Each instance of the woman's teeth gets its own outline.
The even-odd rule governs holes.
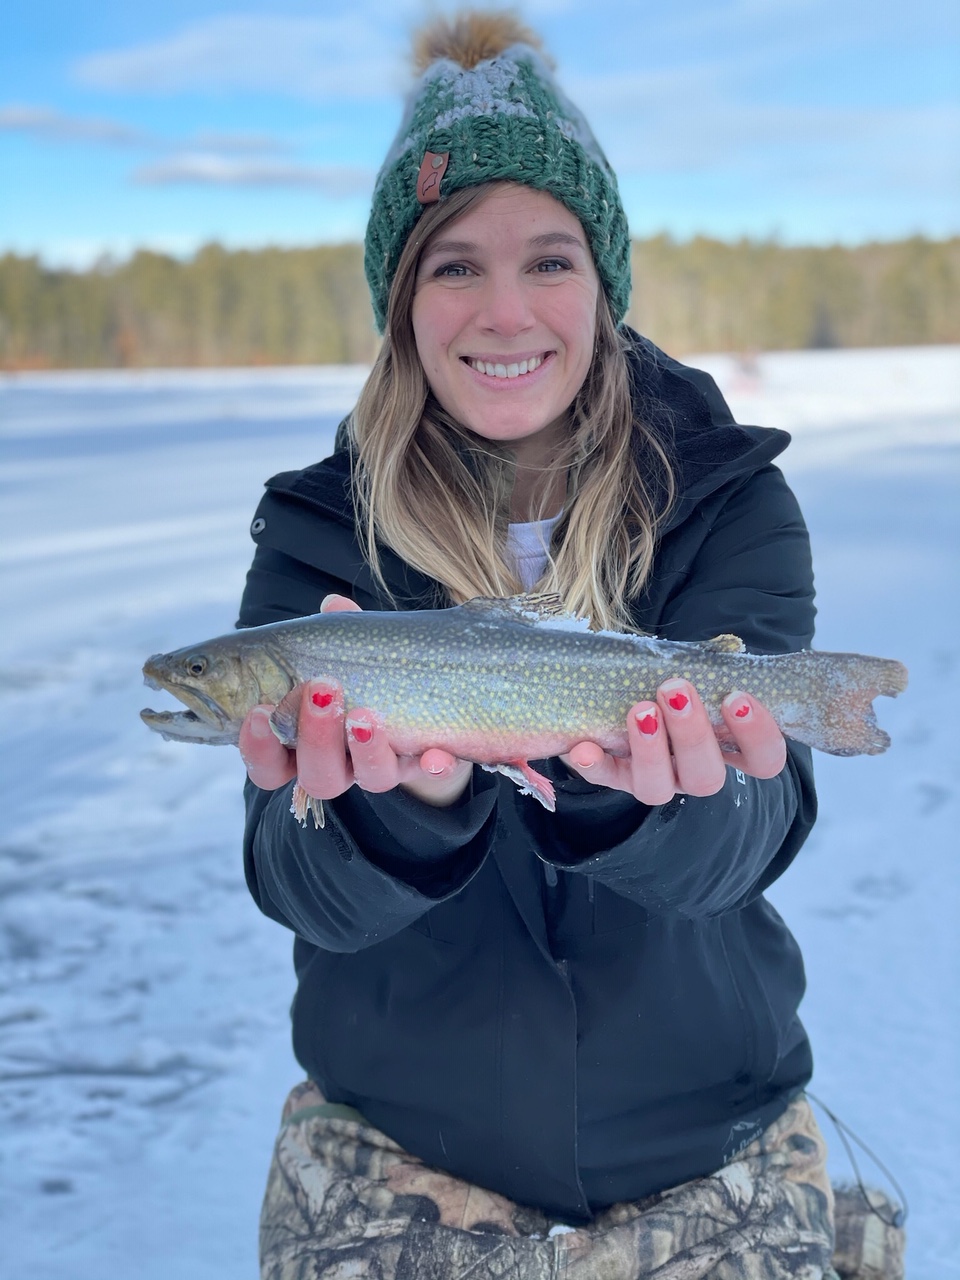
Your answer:
[[[536,357],[516,363],[506,364],[492,363],[471,359],[468,362],[473,369],[487,376],[498,378],[514,378],[535,370],[543,363],[544,357]]]

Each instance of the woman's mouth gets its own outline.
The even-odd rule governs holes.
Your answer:
[[[541,355],[528,357],[520,361],[506,362],[495,362],[469,357],[462,357],[463,361],[478,373],[487,377],[500,380],[511,380],[536,371],[553,352],[547,352]]]

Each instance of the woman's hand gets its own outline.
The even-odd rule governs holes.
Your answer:
[[[327,681],[313,680],[302,685],[296,750],[285,747],[275,736],[269,722],[273,707],[257,706],[245,717],[238,744],[250,779],[259,787],[272,791],[296,778],[307,795],[321,800],[336,798],[355,783],[362,789],[376,794],[399,786],[422,801],[441,808],[452,804],[464,793],[470,779],[473,765],[439,749],[430,749],[418,758],[396,755],[372,711],[356,707],[345,717],[341,687]],[[345,596],[331,595],[321,603],[321,612],[359,610],[359,606]]]
[[[780,773],[786,763],[786,743],[770,713],[756,698],[741,692],[730,693],[722,705],[722,715],[736,750],[722,752],[700,697],[688,681],[677,679],[665,682],[657,691],[656,702],[641,702],[632,707],[628,716],[629,757],[619,758],[606,754],[598,744],[587,741],[577,744],[562,758],[571,770],[588,781],[632,794],[637,800],[650,805],[662,805],[678,794],[709,796],[721,790],[730,766],[756,778],[771,778]]]

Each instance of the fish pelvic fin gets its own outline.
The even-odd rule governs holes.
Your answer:
[[[312,815],[315,829],[322,829],[325,824],[325,818],[322,800],[309,795],[298,781],[294,785],[290,812],[295,816],[302,827],[306,827],[308,814]]]
[[[556,806],[555,790],[550,780],[532,769],[528,762],[521,760],[481,765],[485,771],[503,774],[516,784],[522,794],[534,796],[549,812],[555,812]]]

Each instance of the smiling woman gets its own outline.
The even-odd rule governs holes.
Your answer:
[[[632,625],[624,601],[640,587],[649,568],[656,521],[670,506],[675,485],[663,442],[633,411],[626,346],[610,309],[619,279],[602,288],[587,233],[568,207],[550,193],[511,183],[486,182],[458,190],[426,208],[400,254],[391,289],[383,348],[351,419],[351,430],[365,463],[355,476],[356,496],[364,516],[366,556],[379,573],[381,540],[433,578],[444,581],[455,600],[511,594],[531,584],[518,575],[504,538],[504,523],[559,518],[568,488],[577,490],[552,553],[535,575],[598,625]]]
[[[248,882],[260,909],[295,932],[294,1048],[308,1078],[289,1095],[260,1220],[264,1280],[341,1276],[625,1280],[658,1273],[724,1280],[833,1280],[833,1201],[823,1140],[802,1091],[811,1073],[811,1049],[797,1013],[805,979],[797,945],[762,894],[798,854],[816,815],[809,749],[785,739],[761,698],[733,689],[722,701],[716,733],[694,683],[671,677],[632,703],[616,740],[563,742],[549,761],[505,760],[497,776],[473,768],[442,733],[420,754],[393,731],[383,706],[358,704],[330,669],[283,697],[284,746],[263,704],[245,715],[239,741],[249,775],[245,853]],[[729,648],[734,631],[756,655],[787,654],[812,642],[813,587],[806,527],[774,460],[788,442],[784,433],[737,425],[710,377],[674,361],[622,323],[629,297],[629,237],[615,177],[583,117],[560,91],[532,33],[502,14],[470,14],[431,25],[418,42],[421,75],[375,189],[364,258],[383,348],[330,459],[272,479],[252,527],[257,548],[240,612],[243,627],[330,610],[447,608],[476,596],[539,595],[511,604],[523,617],[563,605],[599,624]],[[453,677],[429,662],[414,695],[443,716]],[[534,708],[556,695],[562,671],[544,666],[523,691]],[[501,686],[494,675],[489,694],[463,718],[490,734]],[[502,773],[542,782],[555,807],[543,809],[520,796]],[[895,1275],[899,1231],[877,1218],[876,1232]],[[311,797],[325,802],[322,829],[292,821]],[[401,648],[385,632],[376,669],[402,665]],[[592,708],[603,693],[581,677],[575,696]]]
[[[519,465],[539,470],[546,468],[566,430],[567,411],[583,383],[594,354],[599,281],[582,229],[571,213],[548,193],[505,184],[495,186],[478,207],[460,215],[456,225],[460,240],[431,237],[419,255],[412,319],[418,357],[438,404],[451,417],[485,440],[510,442]],[[528,515],[514,489],[513,514],[519,519]],[[567,257],[548,256],[561,245]]]

